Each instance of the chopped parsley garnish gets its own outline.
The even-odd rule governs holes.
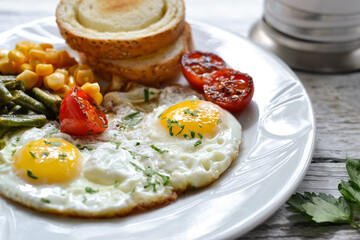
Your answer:
[[[182,125],[176,120],[167,119],[167,123],[168,125],[167,127],[169,128],[169,132],[170,136],[173,136],[174,134],[173,129],[174,125],[172,124],[174,124],[180,128],[181,128],[179,132],[176,135],[176,136],[180,134],[183,130],[185,126],[186,125]]]
[[[139,124],[142,120],[142,118],[134,118],[136,119],[132,119],[129,121],[122,124],[126,125],[127,127],[131,127],[130,128],[135,126]]]
[[[35,159],[36,158],[36,154],[30,151],[29,150],[30,155]]]
[[[62,146],[63,144],[59,141],[50,141],[44,140],[45,145],[46,144],[49,144],[53,146]]]
[[[133,119],[134,117],[140,113],[140,111],[138,111],[133,113],[132,113],[126,116],[124,119],[127,120]]]
[[[92,130],[86,133],[87,135],[91,135],[94,131],[95,130]]]
[[[50,201],[50,200],[45,198],[41,198],[41,201],[45,203],[48,203],[49,205]]]
[[[118,150],[119,148],[121,143],[119,142],[112,142],[110,143],[115,144],[115,149]]]
[[[222,123],[222,120],[220,119],[218,119],[217,124]]]
[[[15,141],[18,142],[19,142],[20,138],[21,137],[16,137]]]
[[[41,155],[44,156],[48,156],[49,154],[49,152],[42,152]]]
[[[203,141],[199,140],[195,142],[194,147],[196,147],[201,144],[203,143],[201,142]]]
[[[162,185],[164,186],[168,185],[170,181],[170,177],[168,176],[163,175],[154,171],[149,167],[145,169],[143,169],[139,166],[132,162],[130,162],[135,168],[136,171],[144,172],[143,173],[147,178],[147,185],[144,186],[144,188],[152,187],[153,188],[153,192],[157,192],[156,185],[160,185],[161,183],[155,179],[155,176],[157,176],[161,178],[162,180]]]
[[[55,130],[45,135],[44,134],[44,138],[46,138],[57,133],[59,133],[60,130],[58,129]]]
[[[99,192],[99,190],[95,190],[90,187],[86,187],[85,190],[87,193],[93,194]]]
[[[27,175],[28,177],[33,179],[36,180],[39,178],[35,176],[34,176],[31,171],[32,170],[27,170]]]
[[[149,102],[149,88],[145,88],[144,91],[144,101],[145,103]]]
[[[16,150],[17,149],[13,150],[11,156],[13,156],[15,154]]]
[[[86,150],[91,151],[97,148],[91,147],[84,145],[83,146],[79,144],[76,144],[76,147],[80,150],[88,149]]]
[[[128,150],[128,151],[134,160],[136,157],[146,158],[149,158],[149,156],[141,154],[136,153],[132,151]]]
[[[120,182],[116,180],[114,184],[114,186],[115,188],[119,186],[120,184]]]
[[[197,113],[201,112],[197,110],[195,110],[192,112],[191,113],[191,109],[188,109],[184,110],[185,115],[186,114],[189,114],[194,117],[198,117],[198,114]]]
[[[140,144],[140,142],[137,142],[135,146],[139,146]]]
[[[156,151],[161,154],[163,154],[170,151],[166,150],[162,150],[153,145],[149,146]]]
[[[60,159],[63,160],[64,160],[67,155],[66,153],[62,153],[60,154],[59,155]]]
[[[124,117],[124,122],[121,122],[120,125],[119,130],[121,131],[125,129],[127,128],[125,127],[130,127],[130,128],[135,126],[139,124],[142,120],[142,118],[140,117],[135,117],[140,114],[140,111],[138,111],[133,113],[132,113]]]
[[[159,118],[161,117],[163,113],[162,113],[158,115],[158,119]],[[165,118],[166,118],[166,117],[165,116]],[[164,119],[164,118],[163,117],[163,119]]]
[[[191,134],[191,138],[194,138],[195,136],[195,132],[193,130],[189,130]]]
[[[202,126],[203,125],[199,124],[199,127],[202,128]]]
[[[203,135],[201,133],[197,132],[198,135],[201,140],[203,137]]]

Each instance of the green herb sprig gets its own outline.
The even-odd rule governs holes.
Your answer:
[[[156,176],[160,177],[162,179],[162,185],[165,186],[169,184],[170,182],[170,177],[168,176],[163,175],[154,171],[149,167],[145,169],[143,169],[139,166],[136,164],[132,162],[130,162],[135,168],[135,170],[143,173],[147,178],[147,185],[144,186],[144,188],[152,187],[153,188],[153,192],[157,192],[156,186],[161,184],[161,183],[154,178]]]
[[[321,193],[318,194],[306,192],[303,194],[297,193],[292,195],[287,203],[299,212],[311,216],[312,220],[318,223],[330,222],[333,223],[347,223],[360,230],[360,226],[355,221],[356,209],[360,207],[360,162],[354,159],[346,158],[346,166],[347,172],[350,178],[349,182],[341,181],[338,188],[342,196],[337,199],[333,196],[329,194]]]

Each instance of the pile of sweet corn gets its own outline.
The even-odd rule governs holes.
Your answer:
[[[0,73],[5,75],[6,74],[17,75],[17,80],[23,80],[26,84],[26,90],[31,90],[34,86],[51,90],[60,97],[64,97],[71,87],[78,85],[100,105],[103,99],[99,85],[95,76],[89,66],[85,65],[79,65],[75,59],[71,57],[67,51],[63,50],[55,50],[51,44],[45,43],[37,44],[30,41],[21,41],[16,44],[16,49],[10,50],[0,49]]]

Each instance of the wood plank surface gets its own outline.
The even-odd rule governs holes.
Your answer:
[[[346,157],[360,159],[360,73],[338,74],[329,75],[323,74],[315,74],[296,72],[306,89],[311,99],[316,118],[317,129],[317,134],[315,148],[313,158],[307,174],[296,192],[322,192],[339,197],[340,195],[337,187],[341,180],[348,180],[345,164]],[[286,239],[360,239],[360,232],[346,224],[316,224],[309,218],[293,212],[291,208],[285,204],[270,218],[261,225],[239,239],[277,239],[281,238]]]

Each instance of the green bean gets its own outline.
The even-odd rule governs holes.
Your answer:
[[[54,118],[54,113],[49,109],[42,103],[24,93],[23,91],[19,90],[12,90],[11,93],[13,96],[13,102],[23,107],[25,107],[37,113],[45,114],[46,116],[50,118]]]
[[[44,126],[47,120],[45,115],[41,114],[37,114],[35,115],[0,115],[0,128],[24,127],[39,127]]]
[[[25,91],[25,85],[26,85],[25,81],[21,80],[17,81],[12,81],[4,83],[5,87],[9,90],[20,90]]]
[[[10,101],[11,101],[13,97],[12,96],[8,89],[5,87],[4,83],[0,81],[0,105],[2,105],[2,106],[6,104]]]
[[[37,87],[34,87],[29,91],[30,95],[47,106],[49,108],[56,113],[58,113],[60,109],[60,107],[62,100],[59,96],[48,93],[45,91]]]
[[[0,81],[2,81],[4,83],[14,81],[16,81],[16,76],[14,75],[0,75]]]
[[[0,149],[1,151],[4,147],[5,149],[6,143],[7,142],[3,139],[0,139]]]
[[[0,114],[6,114],[10,111],[8,111],[8,107],[6,106],[2,106],[0,109]]]
[[[11,128],[9,127],[1,127],[0,130],[0,138],[3,138],[5,134],[11,130]]]
[[[9,115],[13,115],[19,112],[22,108],[20,105],[16,105],[11,108],[10,109],[8,112]]]

